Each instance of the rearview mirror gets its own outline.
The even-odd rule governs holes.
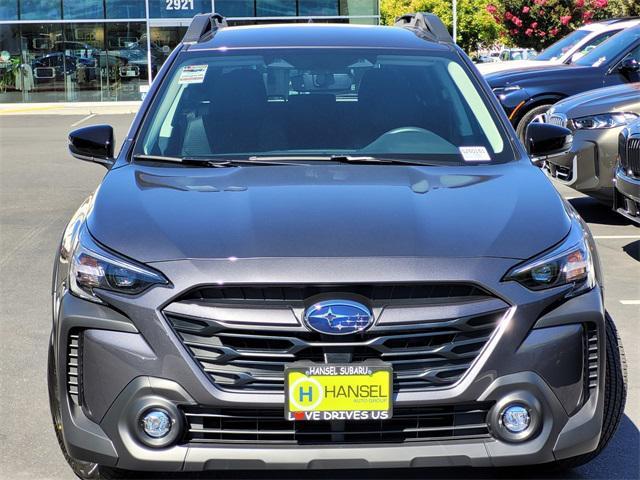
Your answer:
[[[528,125],[526,131],[526,148],[534,163],[538,164],[545,160],[549,157],[565,153],[571,149],[573,139],[572,132],[568,129],[560,126],[544,123],[535,122]]]
[[[72,156],[81,160],[97,163],[109,168],[116,162],[113,157],[114,151],[114,137],[113,128],[109,125],[94,125],[72,131],[69,135],[69,150]]]
[[[640,69],[640,63],[636,59],[632,58],[623,59],[618,68],[618,70],[623,73],[629,73],[638,72]]]

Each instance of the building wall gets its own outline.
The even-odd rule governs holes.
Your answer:
[[[42,102],[113,101],[139,100],[157,71],[184,34],[191,18],[198,13],[215,11],[226,16],[230,24],[286,22],[339,22],[379,24],[379,0],[0,0],[0,103]]]

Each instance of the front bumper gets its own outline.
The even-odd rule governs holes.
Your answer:
[[[583,326],[590,323],[596,330],[600,352],[604,346],[604,311],[599,288],[554,307],[563,292],[533,293],[514,283],[501,284],[501,293],[512,306],[490,343],[464,378],[451,388],[400,391],[394,399],[395,406],[454,405],[494,401],[496,410],[504,399],[534,398],[539,402],[541,426],[533,438],[518,444],[501,438],[498,425],[490,423],[491,436],[482,439],[440,440],[386,444],[269,445],[258,442],[243,444],[195,444],[179,441],[167,448],[149,448],[136,438],[136,414],[145,406],[199,406],[214,409],[227,407],[252,409],[268,407],[283,408],[283,395],[228,392],[217,388],[191,358],[156,306],[168,304],[175,292],[156,287],[133,301],[114,296],[108,301],[115,309],[80,300],[66,292],[62,293],[55,323],[58,365],[65,365],[67,352],[65,340],[71,332],[82,328],[84,340],[82,347],[82,406],[76,405],[67,394],[61,400],[65,444],[72,457],[125,469],[163,471],[279,468],[283,469],[452,466],[497,466],[542,463],[593,451],[597,446],[602,421],[603,381],[601,374],[585,402],[584,337]],[[224,276],[224,266],[192,263],[192,270],[181,265],[163,265],[179,292],[188,278],[212,278],[212,272]],[[335,267],[346,281],[381,275],[379,266],[360,264],[358,269],[342,260]],[[442,272],[435,260],[407,259],[387,276],[410,268],[420,272]],[[513,261],[493,259],[477,275],[496,278],[492,270],[505,272]],[[449,262],[451,278],[467,276],[462,270],[475,267],[467,258]],[[274,278],[277,264],[262,263],[262,274]],[[67,392],[67,376],[59,375],[59,391]],[[603,372],[605,356],[599,354],[597,372]],[[301,278],[301,282],[318,280]]]
[[[618,135],[621,128],[611,129],[579,130],[575,131],[572,148],[566,153],[549,158],[545,164],[545,172],[552,178],[576,190],[593,197],[604,203],[611,204],[613,200],[613,185],[614,171],[616,163]]]
[[[619,166],[616,168],[615,187],[614,204],[613,208],[619,213],[636,223],[640,224],[640,178],[635,178],[628,175]]]

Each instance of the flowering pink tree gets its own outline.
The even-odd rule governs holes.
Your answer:
[[[493,17],[496,22],[504,27],[505,34],[516,46],[533,48],[540,50],[582,25],[599,19],[608,18],[616,14],[618,10],[616,0],[504,0],[499,2],[491,3],[487,6],[487,10]]]

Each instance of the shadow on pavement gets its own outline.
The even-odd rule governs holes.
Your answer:
[[[230,480],[350,480],[365,479],[378,480],[457,479],[461,480],[482,479],[608,479],[639,479],[640,466],[638,453],[640,449],[638,427],[625,415],[616,434],[606,449],[592,462],[572,470],[555,471],[538,466],[499,468],[451,468],[405,469],[349,470],[271,471],[245,471],[209,472],[198,475],[184,475],[160,477],[156,474],[152,478],[183,480],[191,479]]]
[[[591,223],[607,225],[618,225],[622,226],[632,224],[632,222],[621,215],[613,211],[611,207],[603,204],[589,197],[581,197],[568,200],[586,222]]]
[[[581,475],[573,478],[606,479],[636,479],[640,478],[640,433],[637,427],[627,415],[623,416],[618,430],[605,450],[595,459],[595,460],[573,471]]]
[[[623,247],[623,251],[629,255],[629,256],[637,261],[640,261],[640,240],[636,241],[635,241],[628,244]]]

